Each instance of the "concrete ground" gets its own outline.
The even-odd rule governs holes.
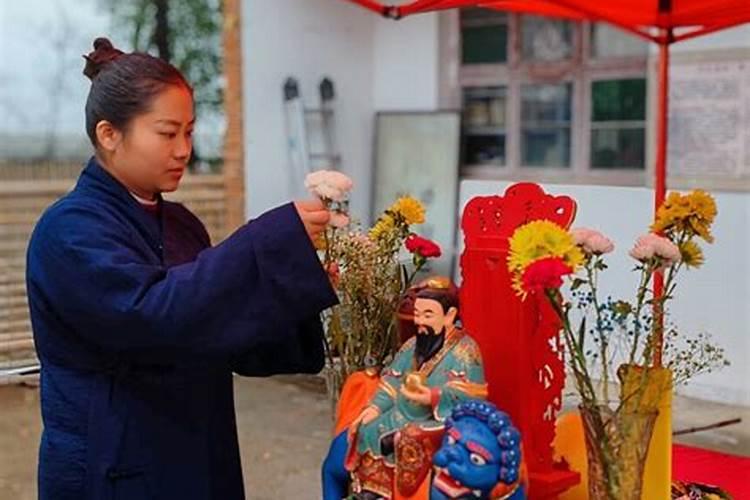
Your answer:
[[[320,498],[319,475],[320,465],[328,447],[331,424],[331,407],[317,379],[287,378],[264,379],[237,378],[235,387],[238,425],[247,496],[250,500],[314,500]],[[36,498],[35,475],[37,448],[41,428],[37,387],[21,385],[0,386],[0,499],[29,500]],[[737,417],[744,419],[741,424],[683,436],[675,441],[750,457],[750,408],[740,408],[677,397],[674,404],[674,430],[699,426]]]

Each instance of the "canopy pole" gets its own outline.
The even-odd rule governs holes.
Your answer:
[[[673,33],[671,29],[665,29],[664,41],[659,46],[658,87],[657,134],[654,197],[654,217],[664,201],[666,196],[667,155],[668,131],[668,103],[670,50],[670,44],[673,40]],[[654,366],[658,367],[662,366],[662,362],[664,335],[664,326],[663,307],[655,301],[654,307],[655,337],[653,361]],[[657,271],[654,275],[653,287],[654,299],[660,299],[664,293],[664,276],[662,271]]]
[[[669,35],[666,41],[659,46],[658,87],[657,128],[657,149],[655,171],[655,209],[658,209],[664,201],[666,193],[666,173],[667,153],[668,131],[668,105],[669,71],[670,54],[669,45]]]

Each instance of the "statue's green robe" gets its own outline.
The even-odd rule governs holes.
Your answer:
[[[373,457],[383,457],[388,463],[393,463],[393,455],[384,456],[380,448],[382,438],[410,423],[416,423],[425,429],[442,426],[444,421],[450,414],[454,406],[465,400],[478,398],[486,399],[487,391],[480,351],[474,340],[462,330],[455,330],[446,336],[443,347],[432,357],[426,361],[417,369],[414,362],[415,336],[406,342],[396,355],[390,366],[383,371],[380,384],[371,402],[371,406],[376,406],[381,414],[369,424],[359,426],[357,434],[357,451],[360,456],[369,451]],[[408,374],[416,371],[433,392],[433,404],[428,406],[416,403],[410,400],[400,392]]]

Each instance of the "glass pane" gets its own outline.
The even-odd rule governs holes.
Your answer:
[[[498,86],[496,87],[483,87],[465,88],[464,93],[463,118],[465,127],[504,127],[506,120],[506,87]]]
[[[562,166],[566,167],[570,165],[570,133],[572,106],[572,84],[567,83],[558,85],[535,84],[522,86],[522,165],[527,166]]]
[[[591,37],[592,56],[595,58],[618,57],[634,57],[641,56],[645,58],[648,54],[648,43],[644,40],[636,36],[624,31],[606,24],[592,24]]]
[[[489,25],[483,26],[462,27],[462,64],[490,64],[505,63],[507,60],[507,38],[508,30],[507,25]]]
[[[522,86],[522,119],[524,123],[551,122],[555,124],[569,124],[571,116],[571,104],[572,84],[566,83],[558,85],[538,84],[528,84]]]
[[[498,10],[478,8],[468,8],[460,10],[462,45],[462,63],[467,65],[474,64],[500,64],[507,62],[507,47],[508,35],[507,14]]]
[[[505,165],[505,134],[502,135],[465,135],[463,143],[463,154],[462,165],[479,165],[484,164]]]
[[[628,168],[643,169],[645,162],[645,130],[642,126],[633,128],[619,128],[597,129],[592,130],[591,143],[591,168]]]
[[[462,8],[460,11],[460,17],[462,25],[473,24],[494,23],[492,24],[507,23],[507,12],[495,9],[479,8]]]
[[[524,129],[522,133],[522,161],[524,166],[537,167],[569,167],[570,161],[570,129],[552,129],[537,128],[533,129]]]
[[[524,60],[533,61],[556,61],[570,58],[573,50],[573,26],[571,22],[555,20],[530,16],[523,16],[522,21],[522,56]]]
[[[463,108],[463,164],[504,164],[505,162],[506,87],[499,86],[495,87],[474,87],[464,89]]]
[[[646,100],[646,81],[644,77],[635,79],[627,79],[596,81],[592,83],[592,121],[598,122],[605,121],[618,121],[631,120],[640,121],[645,120]]]

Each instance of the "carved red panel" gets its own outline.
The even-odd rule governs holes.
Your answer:
[[[554,464],[552,447],[556,416],[561,406],[565,375],[562,354],[562,346],[557,335],[559,324],[551,308],[544,299],[531,296],[522,302],[511,288],[511,276],[507,269],[508,240],[517,227],[527,222],[544,219],[569,227],[575,217],[576,205],[574,200],[566,196],[551,196],[534,183],[519,183],[509,187],[503,196],[476,197],[467,204],[462,219],[465,247],[462,257],[461,315],[466,328],[480,345],[489,387],[489,399],[510,415],[522,433],[530,480],[531,499],[553,498],[579,481],[578,474],[571,472],[562,464]]]

